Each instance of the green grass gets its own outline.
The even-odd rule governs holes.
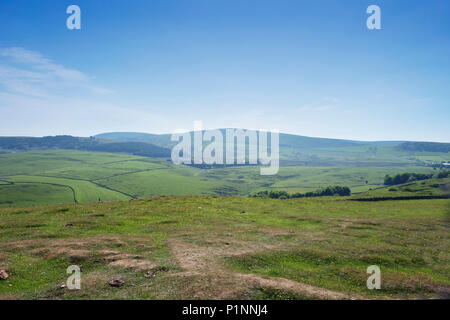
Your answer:
[[[432,169],[425,167],[410,166],[398,167],[394,167],[390,166],[386,167],[371,167],[312,167],[286,168],[286,174],[290,173],[292,177],[285,179],[274,184],[273,187],[278,188],[286,188],[302,186],[315,187],[323,187],[325,181],[329,184],[326,185],[346,185],[353,188],[362,187],[367,187],[367,185],[382,185],[385,174],[398,173],[399,170],[403,172],[432,173]]]
[[[73,202],[73,193],[71,189],[65,186],[61,186],[45,184],[18,183],[14,184],[0,184],[0,206],[19,206],[36,205],[52,203],[64,203]]]
[[[249,293],[252,298],[256,300],[307,300],[308,297],[304,296],[300,294],[296,294],[288,291],[283,290],[264,287],[258,287],[253,290]]]
[[[73,196],[69,197],[70,192],[74,193],[76,201],[80,203],[100,201],[120,200],[157,195],[181,195],[185,194],[202,195],[247,195],[257,191],[271,189],[291,192],[306,192],[332,184],[349,186],[353,192],[361,192],[382,186],[384,175],[407,171],[421,173],[427,173],[432,171],[429,167],[417,166],[360,166],[356,167],[346,166],[295,166],[281,167],[278,174],[274,176],[261,176],[259,167],[253,166],[201,169],[184,166],[176,166],[166,160],[119,154],[66,150],[48,150],[6,154],[0,154],[0,184],[4,193],[0,197],[0,206],[21,206],[54,203],[73,202]],[[10,183],[17,183],[14,187]]]
[[[101,184],[115,189],[119,189],[127,193],[142,197],[159,194],[162,195],[199,194],[212,194],[214,189],[219,189],[223,184],[215,179],[203,179],[198,174],[200,170],[187,167],[174,168],[155,170],[133,173],[105,179],[100,179],[96,181]]]
[[[395,197],[429,196],[439,196],[448,195],[450,192],[450,178],[439,179],[433,178],[434,179],[429,179],[410,182],[404,184],[389,186],[384,186],[359,194],[352,196],[354,198],[372,198]]]
[[[112,299],[116,298],[159,299],[238,298],[298,299],[311,298],[307,293],[236,280],[232,275],[236,272],[270,277],[279,277],[354,296],[369,298],[447,298],[450,291],[450,239],[448,234],[450,211],[448,199],[369,202],[356,202],[332,197],[284,200],[241,197],[169,196],[130,201],[39,206],[24,208],[0,208],[0,239],[3,248],[0,254],[0,268],[11,270],[11,278],[0,282],[0,298]],[[104,250],[114,251],[136,261],[148,261],[164,270],[149,279],[143,276],[146,271],[135,268],[111,265]],[[83,264],[82,290],[74,291],[57,288],[67,279],[66,268],[72,264]],[[378,264],[382,272],[382,290],[369,290],[365,287],[367,266]],[[125,279],[126,285],[120,288],[110,288],[106,283],[113,278]],[[188,264],[183,263],[184,252],[197,257]]]
[[[36,185],[41,184],[45,186],[51,185],[62,186],[73,189],[77,202],[93,202],[101,200],[121,200],[130,199],[130,197],[113,190],[110,190],[88,181],[42,176],[32,176],[19,175],[4,177],[3,180],[18,184],[25,184]],[[34,198],[38,201],[42,201],[46,198],[40,197],[41,193],[36,193]],[[62,197],[60,202],[64,202]],[[51,193],[48,194],[52,197]],[[73,202],[73,196],[71,201]]]

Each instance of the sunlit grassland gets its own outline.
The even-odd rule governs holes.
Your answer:
[[[142,197],[159,194],[164,195],[203,194],[210,194],[215,193],[215,190],[221,188],[224,184],[215,179],[205,179],[198,175],[198,169],[186,168],[175,168],[132,173],[125,175],[103,179],[99,179],[98,182],[106,186],[123,190],[138,197]]]
[[[104,200],[123,200],[131,198],[118,192],[101,187],[88,181],[41,176],[32,176],[19,175],[15,176],[8,176],[6,180],[16,184],[20,183],[35,184],[35,183],[52,185],[63,186],[70,186],[73,190],[77,202],[92,202]],[[37,193],[35,197],[39,197]]]
[[[51,203],[67,203],[69,191],[73,193],[70,202],[76,201],[80,203],[97,201],[118,200],[147,197],[154,195],[245,195],[262,190],[284,190],[290,192],[305,192],[332,185],[340,185],[349,186],[354,194],[381,187],[384,175],[402,172],[429,173],[434,171],[430,167],[405,165],[395,166],[289,166],[281,167],[275,176],[261,176],[259,166],[244,166],[204,169],[175,165],[168,159],[158,159],[119,154],[66,150],[49,150],[47,151],[34,151],[0,155],[0,183],[3,187],[0,196],[0,206],[18,206]],[[31,188],[26,188],[27,182]],[[36,190],[41,186],[43,190]],[[49,190],[55,191],[50,194]]]
[[[223,281],[221,291],[231,291],[229,298],[274,297],[272,288],[253,287],[244,283],[232,283],[233,272],[253,274],[265,277],[279,277],[363,298],[437,298],[448,297],[450,285],[449,201],[445,199],[371,202],[357,202],[333,197],[285,200],[237,197],[185,196],[167,196],[138,200],[83,204],[50,205],[25,208],[0,208],[0,239],[3,245],[0,255],[0,268],[11,270],[11,278],[0,282],[0,298],[56,298],[67,299],[90,298],[139,298],[168,299],[215,298],[215,291],[205,285],[210,272],[221,269],[221,277],[230,277],[230,289]],[[187,280],[183,275],[183,266],[174,255],[174,243],[184,243],[193,252],[204,250],[215,254],[216,259],[202,261],[200,256],[197,261],[206,265],[207,271]],[[168,271],[157,273],[155,277],[144,278],[145,271],[131,267],[115,266],[102,254],[106,250],[114,250],[140,261],[147,261]],[[72,264],[82,264],[83,290],[75,291],[58,288],[67,279],[66,268]],[[382,290],[366,289],[367,266],[377,264],[382,270]],[[126,280],[126,286],[112,289],[106,283],[115,277]],[[284,291],[278,292],[280,297],[301,298],[301,293]]]
[[[0,183],[0,206],[6,206],[17,205],[21,206],[46,204],[57,203],[63,203],[61,202],[69,203],[74,201],[73,197],[73,193],[71,189],[65,186],[61,186],[44,184],[34,184],[30,183],[18,184],[13,185],[5,183],[4,184]]]
[[[352,198],[382,198],[422,196],[444,196],[450,194],[450,178],[443,178],[441,179],[434,178],[430,179],[414,181],[398,185],[386,186],[379,187],[375,189],[359,194],[355,194]]]

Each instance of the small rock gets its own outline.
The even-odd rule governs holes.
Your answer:
[[[153,271],[152,270],[148,270],[146,274],[144,276],[145,278],[149,278],[155,275]]]
[[[9,271],[4,269],[0,269],[0,280],[6,280],[9,276]]]
[[[124,283],[124,281],[120,279],[116,279],[109,281],[109,285],[115,287],[121,287]]]
[[[148,270],[146,274],[144,275],[146,278],[155,277],[158,272],[168,272],[169,270],[169,268],[164,266],[158,266]]]

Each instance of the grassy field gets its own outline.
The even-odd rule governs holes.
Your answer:
[[[450,205],[448,199],[369,202],[360,202],[331,197],[284,200],[241,197],[193,196],[157,196],[148,199],[82,204],[72,204],[0,209],[0,237],[3,248],[0,253],[0,267],[9,270],[11,277],[0,282],[0,298],[57,299],[207,299],[351,299],[418,298],[450,298]],[[71,290],[59,287],[67,280],[66,267],[74,264],[82,266],[81,290]],[[368,290],[366,268],[375,264],[382,269],[382,290]],[[108,281],[120,278],[126,282],[120,289],[109,286]],[[143,276],[150,270],[151,277]]]
[[[450,194],[450,178],[438,179],[434,178],[420,181],[415,181],[398,185],[388,186],[384,186],[376,188],[360,194],[355,194],[352,198],[381,198],[400,197],[423,196],[442,196]]]
[[[0,154],[0,207],[32,205],[73,202],[79,203],[112,200],[123,200],[160,195],[247,195],[258,190],[285,190],[289,192],[306,192],[333,184],[349,186],[353,192],[361,192],[381,187],[384,175],[405,172],[427,173],[433,172],[431,168],[423,166],[402,165],[392,166],[386,164],[378,166],[293,166],[281,167],[278,174],[274,176],[260,176],[259,167],[249,166],[207,169],[201,169],[184,166],[176,166],[167,160],[120,154],[64,150],[47,150],[5,154]]]
[[[0,253],[0,269],[8,269],[10,278],[0,281],[0,299],[18,298],[37,299],[208,299],[327,299],[450,298],[450,236],[450,205],[448,199],[416,200],[394,200],[375,202],[353,201],[359,198],[392,198],[410,196],[441,196],[449,193],[450,179],[431,179],[392,186],[383,186],[384,175],[402,172],[430,173],[435,171],[426,166],[375,164],[364,166],[285,166],[274,176],[260,176],[259,167],[248,166],[208,169],[172,165],[170,161],[123,154],[60,150],[0,154],[0,238],[4,248]],[[345,185],[352,188],[352,197],[328,197],[286,200],[239,197],[260,190],[285,190],[289,192],[305,192],[330,185]],[[61,287],[67,277],[66,268],[73,263],[82,267],[82,290],[70,290]],[[367,290],[367,266],[376,264],[382,269],[382,290]],[[113,279],[123,279],[126,285],[119,288],[110,287],[107,282]]]
[[[24,206],[31,205],[36,205],[52,203],[60,203],[65,202],[67,203],[74,202],[73,192],[69,187],[60,185],[50,184],[44,184],[40,183],[36,184],[30,183],[5,183],[0,185],[0,206],[5,206],[20,205]]]

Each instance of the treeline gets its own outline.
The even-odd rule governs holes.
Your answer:
[[[309,197],[330,196],[349,196],[351,193],[350,188],[346,186],[328,186],[328,187],[316,190],[311,192],[301,193],[297,193],[289,194],[288,192],[275,190],[269,191],[265,190],[250,195],[250,197],[268,198],[279,199],[288,199]]]
[[[397,148],[403,151],[415,151],[436,152],[443,152],[445,153],[450,152],[450,143],[425,142],[406,142],[401,144],[397,147]]]
[[[446,170],[447,171],[441,171],[438,173],[437,173],[436,177],[440,179],[444,178],[448,178],[450,175],[450,171]]]
[[[110,142],[93,138],[89,138],[75,137],[67,135],[63,135],[59,136],[35,137],[0,137],[0,148],[5,150],[20,151],[56,149],[76,150],[106,152],[117,153],[127,153],[135,155],[151,157],[170,157],[170,150],[152,144],[141,142]]]
[[[432,173],[428,174],[416,173],[399,173],[397,174],[392,176],[388,175],[385,176],[384,181],[384,185],[394,185],[401,184],[418,180],[424,180],[433,178],[434,174]],[[440,172],[436,174],[436,178],[446,178],[450,175],[449,174],[450,171],[440,171]]]

